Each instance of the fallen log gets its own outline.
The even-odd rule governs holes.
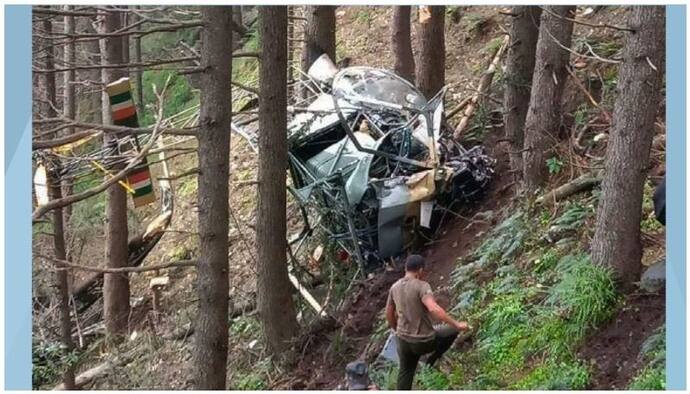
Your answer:
[[[134,358],[134,350],[122,355],[118,355],[102,363],[79,374],[75,379],[75,385],[78,389],[90,383],[96,379],[105,376],[114,368],[128,363]],[[64,390],[64,385],[60,383],[51,390]]]
[[[480,79],[478,90],[466,106],[463,117],[456,128],[453,138],[458,141],[461,134],[469,122],[469,120],[475,111],[479,102],[480,98],[486,94],[490,86],[499,62],[509,42],[509,36],[506,34],[500,46],[496,51],[489,66]]]
[[[599,173],[595,174],[588,173],[577,178],[552,190],[540,197],[536,200],[537,204],[543,204],[548,205],[564,199],[572,195],[592,188],[601,182],[601,177]]]

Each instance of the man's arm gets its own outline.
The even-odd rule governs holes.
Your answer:
[[[397,320],[396,311],[394,303],[390,302],[388,302],[386,306],[386,318],[389,326],[392,330],[396,331],[397,329]]]
[[[460,331],[468,330],[469,328],[467,322],[460,322],[455,320],[447,314],[447,313],[442,307],[437,304],[432,294],[427,294],[422,297],[422,301],[426,307],[429,312],[437,319],[446,323]]]

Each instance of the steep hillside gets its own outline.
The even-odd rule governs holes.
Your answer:
[[[420,251],[432,263],[429,280],[441,304],[472,325],[473,330],[455,344],[438,368],[421,368],[414,386],[421,389],[513,389],[664,388],[664,292],[639,289],[627,294],[618,294],[610,271],[593,265],[588,257],[599,193],[597,187],[554,204],[540,204],[519,194],[508,166],[508,147],[502,129],[501,105],[503,78],[499,68],[488,97],[477,110],[462,138],[466,144],[483,144],[497,161],[495,178],[482,200],[459,210]],[[401,268],[390,263],[365,276],[331,256],[327,245],[322,265],[308,264],[295,268],[315,296],[329,301],[329,319],[321,319],[296,295],[303,334],[296,343],[292,363],[275,366],[266,354],[256,313],[254,243],[256,155],[246,141],[233,133],[231,147],[231,168],[230,183],[230,293],[231,309],[228,387],[235,389],[334,389],[343,384],[344,365],[358,358],[368,361],[372,381],[381,389],[394,389],[396,367],[377,358],[388,335],[383,310],[389,286],[402,275]],[[193,325],[197,308],[195,269],[182,269],[131,275],[133,305],[129,339],[117,346],[95,340],[80,356],[80,372],[115,358],[110,374],[87,387],[93,389],[189,389],[192,364]],[[603,113],[611,113],[616,96],[617,66],[573,56],[574,75],[585,82],[596,107],[577,84],[567,82],[565,96],[564,137],[556,146],[557,156],[550,166],[548,190],[600,169],[609,123]],[[475,91],[493,51],[501,41],[510,19],[498,7],[448,6],[446,18],[446,109],[451,109]],[[175,210],[170,228],[145,261],[146,265],[191,258],[198,254],[196,177],[187,171],[198,167],[193,139],[179,144],[180,155],[169,160],[173,181]],[[390,7],[350,6],[337,8],[337,61],[349,57],[351,64],[389,68],[393,65],[389,41]],[[660,113],[643,209],[644,265],[651,265],[665,256],[665,229],[654,220],[651,196],[655,184],[665,172],[663,107]],[[80,261],[101,259],[103,236],[98,226],[103,223],[102,200],[92,199],[75,206],[74,220],[89,220],[77,237],[83,245]],[[620,57],[622,32],[576,25],[573,42],[575,50],[591,46],[601,57]],[[188,78],[177,77],[170,92],[170,114],[195,106],[199,100]],[[621,21],[626,11],[622,6],[597,10],[588,20],[593,24]],[[235,63],[237,77],[250,84],[256,82],[255,60]],[[133,227],[139,228],[157,213],[157,206],[131,211]],[[157,276],[168,276],[170,283],[157,294],[158,304],[154,309],[149,281]],[[291,201],[288,208],[290,235],[300,231],[299,213]],[[317,234],[298,259],[305,262],[325,238]],[[34,248],[49,248],[48,238],[36,230]],[[257,50],[257,34],[245,43],[247,50]],[[166,74],[150,73],[145,80],[158,83]],[[585,155],[575,150],[573,142],[588,147]],[[43,387],[51,387],[55,379],[45,381]],[[38,293],[48,284],[35,284]],[[154,165],[155,176],[162,172]],[[458,116],[449,120],[454,126]]]

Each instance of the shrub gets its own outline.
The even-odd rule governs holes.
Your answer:
[[[34,340],[32,343],[32,385],[34,389],[39,388],[44,385],[56,382],[65,369],[77,363],[79,359],[79,355],[76,350],[68,353],[62,344],[53,342],[47,343],[41,343]]]
[[[480,316],[482,323],[479,333],[479,337],[486,339],[499,335],[510,327],[526,323],[527,314],[525,309],[524,294],[520,293],[499,296],[491,303],[487,306]]]
[[[562,258],[557,267],[560,273],[560,281],[550,289],[546,303],[550,306],[557,307],[558,313],[567,318],[570,334],[575,338],[582,338],[588,329],[595,327],[609,319],[615,311],[615,307],[618,300],[614,278],[609,269],[592,264],[588,256],[584,255],[569,255]]]

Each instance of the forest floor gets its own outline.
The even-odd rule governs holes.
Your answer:
[[[252,302],[255,298],[255,272],[252,251],[254,247],[253,227],[256,201],[251,181],[256,178],[256,156],[245,141],[233,135],[231,155],[230,196],[230,280],[232,309],[246,309],[247,313],[231,320],[228,374],[228,387],[236,389],[334,389],[344,382],[345,364],[360,358],[374,364],[387,334],[382,312],[390,285],[402,275],[400,267],[385,267],[355,282],[346,295],[343,308],[333,316],[306,326],[297,344],[295,365],[282,369],[272,366],[263,348],[260,330]],[[83,371],[116,355],[135,355],[130,362],[115,366],[107,377],[91,384],[90,389],[191,389],[193,326],[196,310],[196,274],[192,268],[169,271],[170,284],[160,293],[162,304],[154,314],[150,307],[149,280],[162,273],[154,272],[131,276],[133,301],[136,305],[128,341],[116,348],[98,342],[86,351],[79,369]],[[485,244],[511,216],[513,207],[517,206],[515,185],[508,170],[507,147],[495,112],[489,108],[477,112],[466,138],[471,143],[481,143],[497,161],[494,180],[486,194],[477,204],[463,208],[458,217],[445,223],[438,238],[419,251],[432,263],[428,279],[441,305],[450,309],[457,307],[460,290],[454,276],[457,270],[482,250]],[[590,375],[584,388],[627,388],[634,377],[647,370],[648,360],[641,356],[644,345],[664,322],[664,294],[632,293],[623,295],[611,319],[590,331],[574,352],[589,367]],[[473,91],[489,60],[489,54],[509,22],[508,16],[498,14],[499,7],[448,7],[446,22],[446,77],[449,87],[445,109],[452,108]],[[351,64],[391,68],[393,60],[389,46],[390,7],[352,7],[338,7],[337,59],[351,58]],[[196,177],[186,177],[174,182],[175,213],[169,231],[148,257],[145,265],[190,258],[198,253],[196,201]],[[486,339],[470,339],[455,348],[441,367],[446,384],[437,386],[426,381],[417,383],[420,388],[503,388],[509,384],[479,386],[477,372],[462,365],[464,377],[454,381],[462,357],[485,356],[478,343]],[[599,43],[613,55],[620,46],[620,32],[595,30],[577,25],[575,34],[582,40]],[[102,223],[94,223],[81,249],[80,262],[102,260]],[[576,123],[585,98],[574,86],[566,85],[564,108],[566,128]],[[582,72],[603,80],[594,96],[610,111],[612,102],[605,100],[607,86],[613,79],[609,68],[590,65]],[[581,174],[588,161],[566,166],[552,177],[549,187],[557,186]],[[471,279],[478,287],[493,292],[499,269],[484,269]],[[504,373],[514,375],[514,382],[537,371],[541,361],[533,357],[518,368],[506,368]],[[181,156],[170,161],[173,173],[180,173],[197,165],[196,156]],[[595,15],[590,22],[602,23],[619,20],[623,14],[621,6]],[[135,229],[157,214],[156,207],[151,207],[131,213]],[[664,255],[663,242],[657,242],[645,248],[645,265]],[[578,231],[586,252],[592,220],[590,215]],[[525,252],[517,256],[518,266],[545,259]],[[34,237],[34,249],[50,248],[49,239],[39,234]],[[566,202],[548,213],[551,222],[571,206]],[[664,156],[655,159],[652,175],[663,175]],[[294,210],[289,207],[290,229],[297,230],[299,225]],[[491,97],[501,98],[500,83],[496,82]],[[656,231],[655,240],[663,240],[664,230]],[[531,277],[522,282],[524,288],[533,286]],[[40,277],[41,265],[36,263],[34,277]],[[413,43],[418,32],[414,26],[412,32]],[[542,388],[538,384],[517,388]],[[551,248],[538,243],[539,251]],[[591,107],[585,115],[594,118]],[[501,373],[503,364],[497,364],[496,369]],[[35,289],[45,286],[35,281]],[[500,69],[495,80],[501,80]],[[569,151],[564,145],[560,153]]]
[[[663,291],[658,294],[627,294],[624,304],[613,319],[582,345],[579,354],[580,359],[589,360],[596,366],[589,389],[598,390],[625,389],[635,374],[641,370],[644,365],[643,359],[637,357],[645,340],[664,324],[665,312],[665,295]]]

